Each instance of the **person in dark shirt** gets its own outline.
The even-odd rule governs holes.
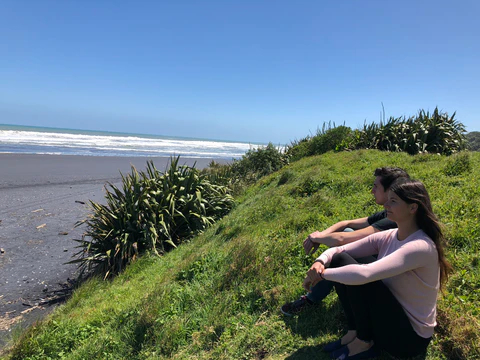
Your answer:
[[[315,252],[321,243],[330,247],[344,245],[356,241],[374,233],[391,229],[397,227],[396,223],[387,219],[385,210],[376,213],[368,217],[351,220],[340,221],[323,231],[316,231],[310,234],[303,242],[305,253],[308,254]],[[399,178],[409,178],[408,174],[405,170],[395,167],[383,167],[375,169],[374,174],[375,178],[371,192],[374,195],[375,201],[378,205],[383,205],[387,200],[389,187]],[[310,306],[319,303],[330,293],[333,288],[333,283],[328,281],[321,281],[306,295],[301,296],[300,299],[284,304],[281,308],[281,312],[288,316],[298,313]],[[369,263],[377,260],[373,257],[355,259],[360,263]]]

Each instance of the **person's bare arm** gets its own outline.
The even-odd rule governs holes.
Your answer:
[[[356,241],[374,233],[380,231],[380,230],[371,226],[364,227],[365,228],[350,232],[342,232],[344,231],[330,233],[325,235],[320,232],[315,232],[311,234],[307,238],[304,242],[304,248],[307,255],[313,249],[314,252],[318,248],[319,244],[323,244],[330,247],[344,245]]]
[[[369,226],[368,220],[368,216],[364,218],[360,218],[352,220],[346,220],[338,222],[335,224],[326,229],[321,232],[324,235],[330,234],[336,232],[341,232],[345,230],[345,228],[351,228],[355,230],[361,229],[366,227]]]
[[[303,244],[306,255],[311,252],[315,252],[320,244],[325,242],[316,241],[312,241],[313,238],[318,239],[325,239],[329,243],[324,243],[329,246],[338,246],[336,245],[328,245],[333,242],[328,240],[331,234],[343,232],[346,228],[350,228],[356,230],[368,227],[369,225],[368,221],[368,217],[364,217],[366,218],[362,218],[351,220],[347,220],[341,221],[320,232],[318,231],[312,233],[305,239]]]
[[[347,220],[346,228],[350,228],[354,230],[357,230],[365,228],[371,225],[369,224],[368,220],[368,217],[364,217],[366,218],[360,218],[352,220]],[[344,230],[343,228],[342,232]]]

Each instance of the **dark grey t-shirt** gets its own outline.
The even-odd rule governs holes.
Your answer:
[[[378,212],[368,217],[368,224],[381,231],[397,228],[397,224],[387,218],[386,210],[385,210]]]

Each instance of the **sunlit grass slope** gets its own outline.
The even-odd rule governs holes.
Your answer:
[[[367,216],[380,209],[374,202],[370,192],[374,169],[383,166],[399,166],[405,168],[412,176],[424,182],[432,198],[434,209],[444,223],[449,241],[447,253],[456,270],[439,302],[438,330],[429,349],[428,359],[478,358],[480,354],[479,295],[480,276],[479,271],[480,153],[465,153],[448,158],[435,155],[410,156],[402,153],[387,153],[373,150],[333,153],[302,159],[261,180],[240,198],[236,207],[230,214],[203,234],[162,257],[147,256],[134,263],[126,272],[111,282],[90,280],[77,290],[68,302],[43,322],[32,327],[17,340],[9,356],[13,359],[307,359],[328,359],[320,350],[322,344],[339,336],[343,331],[344,320],[335,294],[331,294],[321,305],[297,317],[285,318],[278,309],[285,302],[296,298],[303,293],[301,285],[304,275],[316,255],[305,256],[302,245],[303,239],[314,230],[323,229],[340,220]]]

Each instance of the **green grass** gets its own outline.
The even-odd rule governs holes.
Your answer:
[[[479,303],[480,281],[479,258],[480,222],[480,153],[468,153],[459,159],[460,169],[451,162],[456,159],[433,155],[410,156],[403,153],[388,153],[372,150],[331,153],[300,160],[262,179],[254,186],[247,189],[232,212],[207,231],[160,258],[147,255],[130,265],[125,272],[112,281],[92,279],[81,286],[68,302],[43,321],[31,327],[15,339],[5,359],[307,359],[328,359],[320,350],[322,345],[343,333],[344,319],[335,294],[331,294],[323,303],[310,312],[291,318],[284,317],[279,310],[280,305],[303,294],[301,284],[306,271],[317,254],[304,256],[302,244],[304,238],[314,230],[323,229],[340,220],[366,216],[378,210],[370,193],[374,168],[384,166],[399,166],[405,168],[413,177],[423,181],[430,193],[435,211],[444,223],[449,245],[445,251],[456,269],[439,301],[438,327],[428,351],[427,359],[480,359],[480,307]],[[465,172],[465,162],[470,163]]]

